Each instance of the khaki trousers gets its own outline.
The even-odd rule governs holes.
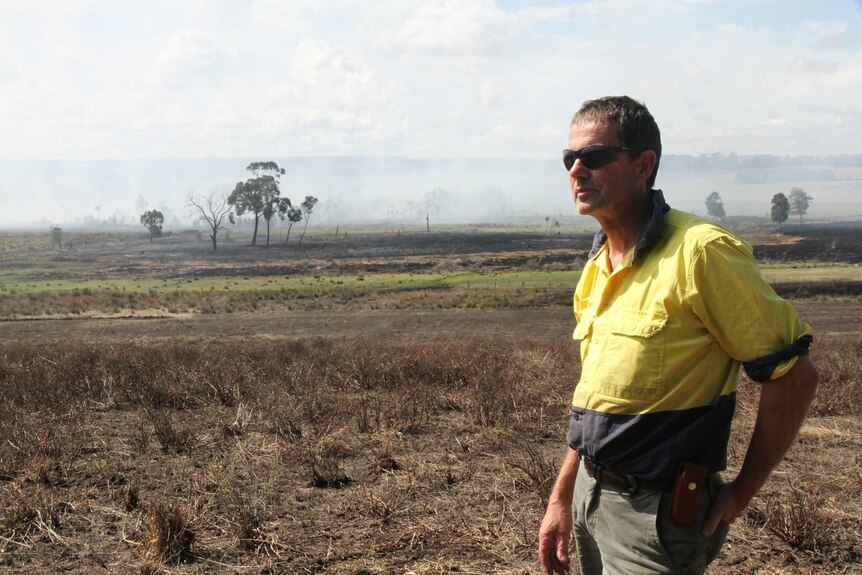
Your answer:
[[[729,526],[722,523],[710,539],[701,535],[702,525],[711,501],[722,482],[717,473],[710,477],[709,488],[704,490],[697,519],[691,527],[683,527],[672,524],[668,518],[671,494],[645,490],[629,495],[618,489],[600,485],[587,475],[581,463],[576,480],[573,502],[573,531],[576,542],[578,559],[581,575],[643,575],[654,574],[699,575],[704,573],[707,565],[716,557],[726,538]]]

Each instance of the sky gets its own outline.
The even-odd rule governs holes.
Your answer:
[[[392,156],[423,159],[458,158],[535,159],[557,157],[565,144],[570,118],[584,100],[610,94],[626,94],[646,103],[661,127],[665,154],[862,154],[862,0],[585,0],[576,2],[508,0],[289,0],[1,0],[0,11],[0,160],[117,160],[292,157],[297,156]],[[26,199],[0,187],[0,199],[22,202]]]

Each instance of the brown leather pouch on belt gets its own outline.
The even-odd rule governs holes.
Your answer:
[[[670,512],[670,520],[675,524],[683,526],[691,526],[696,519],[700,505],[700,497],[703,490],[706,486],[708,475],[708,470],[706,466],[682,461],[679,466],[673,489]]]

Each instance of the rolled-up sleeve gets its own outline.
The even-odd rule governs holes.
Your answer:
[[[754,259],[750,246],[741,240],[728,236],[721,236],[704,244],[692,260],[688,284],[688,298],[693,310],[716,341],[730,357],[742,363],[749,377],[757,381],[767,381],[781,376],[792,367],[799,355],[807,353],[811,338],[811,327],[801,321],[793,307],[778,295],[762,277]]]

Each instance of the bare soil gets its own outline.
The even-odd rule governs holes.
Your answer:
[[[320,337],[342,339],[369,337],[380,341],[411,342],[492,337],[515,342],[551,343],[570,340],[574,324],[571,308],[565,305],[537,308],[499,309],[420,309],[367,311],[285,310],[262,313],[242,313],[211,315],[192,314],[166,315],[146,315],[122,318],[75,318],[11,321],[0,322],[0,341],[10,342],[21,341],[45,342],[80,341],[107,343],[129,340],[176,340],[202,342],[220,341],[273,340]],[[862,331],[862,300],[846,298],[814,299],[792,300],[801,317],[819,334],[853,335]]]

